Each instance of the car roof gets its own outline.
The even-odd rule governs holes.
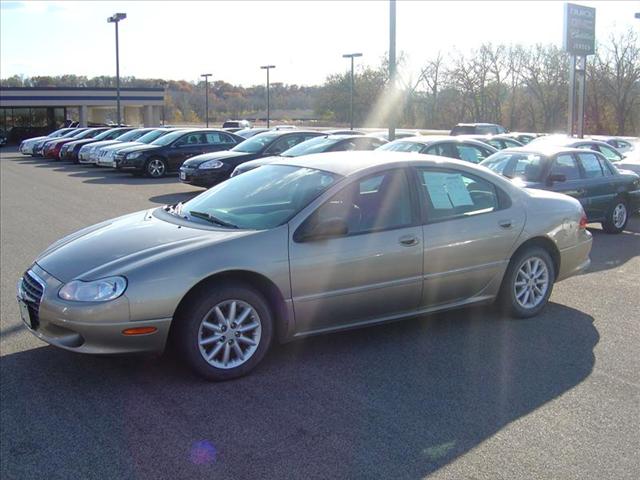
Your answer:
[[[485,123],[479,122],[481,123],[459,123],[455,126],[498,126],[497,124],[491,123]]]
[[[549,157],[562,153],[585,153],[585,150],[564,145],[550,144],[528,144],[521,147],[513,147],[500,150],[499,153],[503,153],[516,152],[523,153],[538,154]],[[587,149],[586,152],[595,153],[600,153]]]
[[[287,165],[317,169],[344,176],[351,175],[362,170],[385,165],[396,165],[400,167],[405,166],[407,162],[418,162],[429,165],[444,168],[448,167],[463,168],[469,170],[480,170],[486,174],[488,170],[484,167],[479,167],[469,162],[438,156],[415,153],[380,151],[353,151],[320,153],[293,157],[282,157],[272,164]]]
[[[413,136],[394,140],[394,142],[405,142],[420,143],[426,145],[437,142],[447,141],[456,143],[467,142],[473,144],[478,144],[484,147],[488,146],[484,142],[474,139],[475,135],[461,135],[457,136],[439,135],[424,135],[422,136]],[[494,148],[490,144],[489,147]]]

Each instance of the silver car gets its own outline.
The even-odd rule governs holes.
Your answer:
[[[517,318],[535,316],[546,304],[555,283],[581,271],[590,263],[591,235],[585,228],[586,218],[578,200],[552,192],[522,189],[485,168],[465,162],[414,153],[372,152],[337,152],[286,159],[253,170],[222,183],[187,202],[134,213],[95,225],[62,239],[41,254],[19,282],[18,299],[22,316],[30,331],[46,342],[68,350],[86,353],[161,352],[170,338],[176,344],[189,366],[207,379],[223,380],[246,374],[261,361],[273,340],[284,342],[306,336],[387,322],[466,305],[494,302]]]

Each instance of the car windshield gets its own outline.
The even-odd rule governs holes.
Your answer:
[[[53,138],[57,138],[62,136],[70,132],[72,130],[66,129],[62,129],[55,131],[48,135],[48,137]]]
[[[139,138],[143,135],[149,132],[149,130],[141,129],[134,129],[136,130],[131,130],[118,137],[117,136],[117,140],[124,142],[136,141]]]
[[[189,132],[187,131],[175,131],[162,136],[151,142],[152,145],[156,145],[165,146],[170,144],[174,141],[182,136],[184,134]]]
[[[73,130],[68,132],[61,136],[61,138],[73,138],[86,131],[88,130],[86,129],[75,129]]]
[[[503,175],[509,178],[518,178],[524,181],[531,182],[540,182],[545,159],[542,155],[534,153],[522,152],[500,152],[492,155],[480,164],[499,174]]]
[[[151,131],[146,133],[138,138],[137,141],[141,143],[148,144],[163,136],[168,134],[171,131],[163,130],[153,130]]]
[[[303,142],[285,151],[281,155],[285,157],[294,157],[316,153],[324,152],[332,146],[342,140],[342,138],[328,137],[316,137]]]
[[[87,129],[89,130],[86,130],[73,137],[73,138],[78,139],[89,138],[93,138],[93,136],[97,134],[95,130],[91,129]]]
[[[387,151],[404,152],[416,152],[421,150],[424,146],[420,143],[407,141],[394,141],[380,146],[377,150]]]
[[[246,139],[258,134],[261,133],[268,131],[267,129],[266,129],[247,128],[242,130],[235,132],[235,134],[242,137]]]
[[[231,149],[231,151],[246,153],[256,153],[262,150],[272,143],[273,141],[281,136],[281,134],[274,132],[266,132],[254,136]]]
[[[191,220],[201,223],[204,221],[233,228],[260,230],[273,228],[285,223],[305,207],[339,178],[337,175],[315,169],[281,165],[266,165],[225,181],[182,205],[181,213]]]
[[[120,132],[120,131],[107,130],[103,132],[102,132],[94,137],[94,140],[100,140],[116,138]]]

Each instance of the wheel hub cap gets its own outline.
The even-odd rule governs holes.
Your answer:
[[[260,342],[261,334],[261,320],[256,310],[246,302],[239,300],[226,300],[219,303],[204,316],[198,332],[198,341],[200,353],[207,363],[217,368],[228,369],[237,367],[245,363],[256,351]]]
[[[546,264],[540,257],[530,257],[523,262],[517,272],[514,287],[514,292],[517,303],[523,308],[528,309],[537,307],[544,299],[549,287],[549,272]]]
[[[613,214],[613,222],[616,228],[621,228],[625,225],[627,215],[626,208],[624,204],[618,204],[615,208]]]

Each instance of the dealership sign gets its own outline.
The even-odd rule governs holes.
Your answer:
[[[564,34],[563,47],[568,53],[578,56],[587,56],[595,53],[595,8],[587,7],[569,3],[565,3],[564,28]]]

